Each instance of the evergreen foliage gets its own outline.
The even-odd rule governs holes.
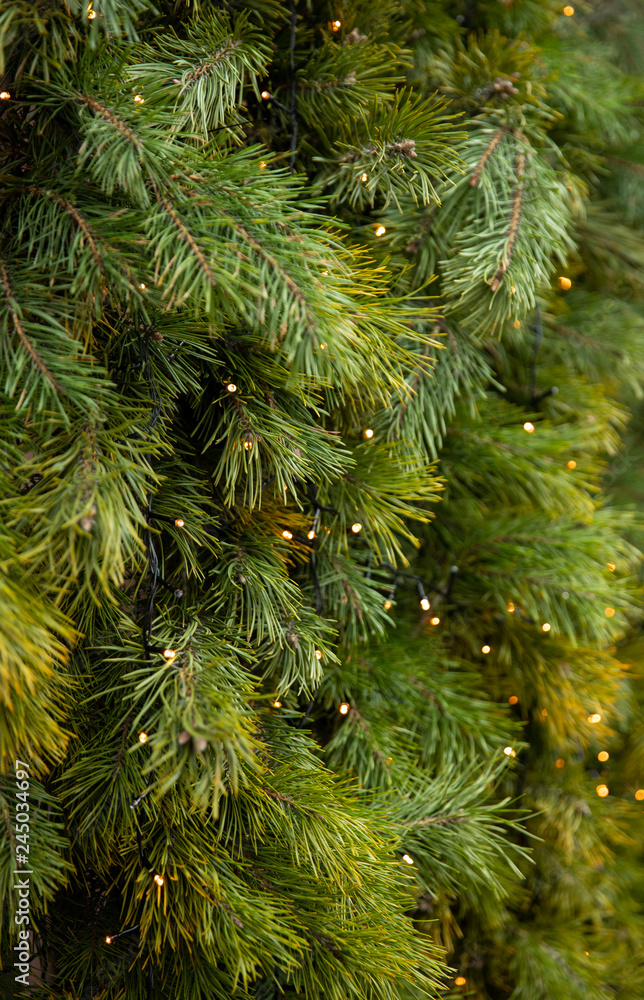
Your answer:
[[[641,615],[642,388],[644,380],[644,156],[640,52],[644,22],[637,0],[603,0],[563,9],[556,0],[385,0],[197,2],[0,0],[1,99],[0,354],[2,438],[0,556],[0,880],[3,995],[80,999],[401,1000],[467,996],[481,1000],[640,1000],[644,993],[644,873],[641,849],[644,754]],[[14,871],[30,873],[29,924],[22,924]],[[14,965],[21,926],[33,961],[21,983]]]

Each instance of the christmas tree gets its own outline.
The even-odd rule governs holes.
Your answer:
[[[644,85],[639,66],[644,20],[636,0],[600,0],[573,8],[547,0],[353,0],[319,5],[273,0],[222,3],[21,0],[0,4],[2,161],[2,463],[0,686],[2,995],[40,998],[396,1000],[465,996],[482,1000],[640,1000],[644,992],[644,867],[639,846],[644,795],[639,569],[644,538],[640,514],[644,361]]]

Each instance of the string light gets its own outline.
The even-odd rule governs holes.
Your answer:
[[[427,611],[429,610],[431,606],[430,602],[427,597],[422,597],[420,601],[420,605],[423,610]]]
[[[385,226],[379,225],[375,231],[376,238],[377,237],[379,237],[385,234],[386,230]]]
[[[609,790],[608,786],[604,784],[601,784],[596,787],[596,791],[598,796],[603,798],[609,795]]]
[[[573,470],[571,469],[575,469],[577,464],[575,460],[569,460],[566,464],[567,468]]]
[[[145,290],[146,288],[146,287],[145,283],[141,282],[140,284],[139,282],[139,287],[141,290]]]
[[[237,390],[237,386],[233,383],[228,383],[226,386],[227,391],[231,393],[235,393]]]
[[[409,865],[413,865],[414,863],[413,859],[409,854],[405,854],[402,856],[402,860],[406,862]]]
[[[332,22],[332,27],[333,31],[337,31],[340,29],[341,25],[341,21],[337,20],[336,20]]]
[[[608,760],[610,755],[607,751],[600,751],[598,754],[598,760],[602,762],[604,762]]]
[[[316,649],[315,652],[315,656],[318,661],[322,659],[322,652],[318,649]]]
[[[145,732],[141,732],[138,738],[140,743],[144,743],[147,742],[148,736]]]
[[[163,886],[164,882],[164,878],[160,875],[159,874],[155,874],[154,876],[154,880],[159,887]]]
[[[175,650],[168,648],[164,649],[162,654],[165,658],[169,660],[173,660],[177,655]]]
[[[181,518],[176,518],[174,521],[175,526],[180,527],[178,528],[183,528],[185,524],[185,521]]]
[[[135,103],[141,104],[144,103],[144,99],[142,95],[138,94],[136,94],[133,99]]]
[[[349,712],[350,706],[348,703],[344,702],[340,704],[339,708],[339,712],[341,715],[345,715]]]
[[[354,534],[358,534],[362,529],[362,524],[358,522],[356,522],[351,526],[351,530]]]
[[[467,981],[466,978],[462,976],[458,976],[455,980],[455,985],[460,986],[465,986]]]
[[[5,91],[1,91],[3,92],[0,92],[0,99],[3,100],[9,100],[11,96],[9,92]]]
[[[392,606],[392,600],[388,599],[387,598],[384,602],[384,606],[383,604],[385,610],[389,610]]]
[[[326,343],[322,343],[319,345],[321,350],[325,350],[327,346],[327,344]]]
[[[280,708],[282,704],[281,702],[276,700],[272,703],[273,707],[278,708]]]
[[[616,612],[614,608],[610,607],[606,607],[605,610],[605,615],[610,618],[614,616]]]
[[[515,329],[519,329],[521,326],[521,321],[517,320],[515,320],[513,324],[513,325]]]
[[[265,161],[260,161],[259,164],[259,169],[262,170],[266,168],[267,164]]]
[[[513,748],[508,746],[504,748],[503,753],[507,756],[512,757],[516,757],[516,752]]]
[[[527,421],[523,424],[523,428],[526,432],[531,433],[534,431],[534,426],[531,422]]]
[[[440,618],[435,616],[430,619],[430,624],[434,626],[436,626],[441,623],[440,622]]]
[[[543,717],[547,717],[548,714],[547,709],[546,710],[545,708],[541,710],[541,713]]]
[[[601,720],[601,716],[599,713],[595,713],[588,716],[587,721],[592,724],[596,724],[600,722]]]
[[[282,537],[287,540],[292,540],[293,536],[293,534],[289,531],[285,529],[285,530],[282,531]]]
[[[107,944],[111,944],[112,943],[112,939],[110,936],[106,936],[105,940]]]
[[[544,632],[548,632],[551,628],[551,624],[546,622],[547,623],[543,623],[541,627]]]
[[[251,441],[247,440],[243,442],[243,446],[246,451],[250,451],[251,450],[253,446]]]
[[[311,529],[307,534],[307,538],[311,541],[315,539],[316,535],[315,530]]]
[[[515,705],[517,704],[519,700],[518,696],[514,695],[511,695],[508,700],[510,705]]]
[[[558,280],[559,285],[562,290],[568,290],[571,288],[572,282],[568,277],[562,276]]]
[[[566,5],[563,9],[563,11],[564,15],[569,17],[573,16],[575,12],[575,8],[574,7],[570,5]]]
[[[644,789],[639,789],[634,793],[636,801],[640,801],[644,800]]]
[[[373,438],[374,434],[374,430],[371,428],[366,428],[363,432],[363,436],[364,438],[369,440]]]
[[[266,101],[269,100],[271,95],[268,91],[265,90],[261,92],[261,98]]]
[[[512,602],[508,602],[507,607],[508,612],[513,613],[515,610],[515,606]]]
[[[564,767],[565,763],[564,759],[560,758],[556,760],[555,765],[556,767],[560,769]]]
[[[92,4],[90,4],[87,9],[87,16],[89,20],[93,20],[97,16],[96,12],[92,9]]]
[[[361,178],[360,178],[363,183],[367,181],[368,180],[368,176],[366,172],[361,175]]]
[[[613,562],[608,562],[607,565],[608,569],[612,572],[614,572],[616,568],[616,564]]]
[[[487,644],[483,646],[482,645],[481,652],[486,655],[490,653],[491,651],[491,647]]]

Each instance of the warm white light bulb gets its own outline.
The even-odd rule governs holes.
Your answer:
[[[343,702],[339,707],[339,713],[343,715],[346,715],[349,711],[350,707],[348,703]]]
[[[231,393],[233,393],[237,391],[237,386],[233,383],[228,383],[226,386],[227,391]]]
[[[138,736],[139,742],[143,743],[147,742],[148,736],[145,732],[140,732],[139,737]]]
[[[593,714],[589,715],[587,721],[592,724],[596,724],[600,722],[601,720],[601,716],[598,712]]]
[[[137,93],[134,97],[134,102],[140,104],[144,103],[144,99],[142,95],[138,94]]]
[[[287,530],[283,530],[282,533],[282,537],[285,539],[290,540],[293,538],[293,534],[289,531]]]
[[[370,428],[368,428],[364,430],[363,435],[365,439],[372,439],[374,435],[374,430]]]
[[[315,656],[317,660],[321,660],[322,658],[322,652],[318,649],[316,649],[315,652]]]
[[[482,646],[481,652],[486,655],[490,653],[491,652],[491,648],[490,646],[486,644],[487,645]]]
[[[379,237],[385,234],[387,229],[383,226],[381,225],[376,228],[375,233],[376,236]]]
[[[167,648],[163,650],[163,655],[166,659],[170,660],[175,658],[176,656],[176,651],[172,649],[168,648]]]
[[[531,433],[534,431],[534,426],[531,422],[527,421],[523,424],[523,428],[526,432]]]
[[[543,625],[541,626],[543,631],[546,632],[550,631],[551,627],[550,623],[545,623],[541,624]]]
[[[360,532],[362,529],[362,524],[358,522],[355,522],[351,527],[352,532],[356,534]]]
[[[174,521],[175,526],[179,527],[180,528],[184,527],[185,523],[185,521],[181,518],[176,518]]]
[[[362,174],[360,179],[361,179],[362,182],[366,182],[368,180],[368,176],[366,172]]]
[[[1,91],[3,92],[0,92],[0,99],[3,100],[9,100],[11,96],[9,92],[5,91]]]
[[[431,605],[429,600],[425,597],[422,597],[420,601],[420,605],[422,609],[426,611],[430,609]]]
[[[154,876],[154,880],[157,884],[159,886],[163,886],[164,882],[164,878],[160,875],[159,874],[155,874]]]
[[[311,529],[307,534],[307,538],[310,540],[314,540],[316,536],[315,530]]]
[[[430,624],[434,626],[436,626],[441,623],[440,622],[440,618],[435,616],[430,619]]]
[[[414,864],[413,858],[408,854],[404,854],[401,859],[407,863],[407,864],[412,865]]]

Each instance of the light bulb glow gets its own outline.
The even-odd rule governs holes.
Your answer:
[[[177,656],[176,651],[170,648],[165,648],[162,655],[167,659],[170,660],[174,659]]]
[[[634,796],[637,801],[641,801],[644,800],[644,789],[638,789],[634,794]]]
[[[569,17],[573,16],[575,12],[575,8],[574,7],[570,5],[566,5],[563,9],[563,14],[568,17]]]
[[[185,521],[181,518],[176,518],[174,521],[175,526],[179,527],[180,528],[184,527],[185,523]]]
[[[601,720],[601,716],[599,713],[595,713],[588,716],[587,721],[592,724],[596,724],[600,722]]]
[[[140,743],[144,743],[147,742],[148,736],[145,732],[141,732],[138,738]]]
[[[346,715],[349,711],[350,707],[348,703],[344,702],[340,704],[339,709],[339,713],[342,715]]]
[[[292,540],[293,536],[292,532],[288,531],[286,529],[282,531],[282,537],[287,540]]]
[[[265,90],[261,92],[261,98],[264,100],[269,100],[271,95],[268,91]]]
[[[351,526],[351,530],[354,534],[358,534],[362,529],[362,524],[358,522],[356,522]]]
[[[609,790],[608,786],[604,784],[601,784],[596,787],[596,791],[598,796],[603,798],[609,795]]]
[[[515,757],[516,756],[516,752],[513,748],[508,746],[504,748],[503,753],[507,756],[511,757]]]
[[[606,617],[613,617],[616,613],[614,608],[610,607],[606,607],[605,609],[605,613]]]
[[[508,602],[507,607],[508,612],[513,613],[515,610],[515,606],[512,602]]]
[[[164,882],[164,878],[160,875],[159,874],[155,874],[154,876],[154,880],[158,886],[163,886]]]
[[[112,943],[112,939],[110,936],[106,936],[105,940],[107,944],[111,944]]]
[[[92,9],[91,5],[90,5],[87,10],[87,16],[89,20],[96,18],[96,12]]]
[[[614,572],[616,568],[616,564],[613,562],[608,562],[607,565],[608,569],[612,572]]]
[[[523,424],[523,428],[526,432],[531,433],[534,431],[534,426],[531,422],[527,421]]]
[[[3,92],[0,92],[0,99],[3,100],[9,100],[11,96],[9,92],[5,91],[1,91]]]
[[[361,178],[360,178],[363,183],[367,181],[368,180],[368,176],[366,172],[364,172],[361,176]]]
[[[566,467],[569,469],[575,469],[577,464],[575,460],[570,460],[566,463]]]
[[[541,624],[543,625],[541,626],[543,631],[546,632],[550,631],[551,627],[550,623],[545,623]]]
[[[460,986],[466,985],[467,980],[466,979],[466,978],[462,976],[458,976],[455,980],[455,985]]]
[[[511,695],[508,700],[510,705],[515,705],[517,704],[519,700],[518,696],[514,695]]]
[[[226,386],[227,391],[231,393],[235,393],[237,391],[237,387],[236,384],[232,383],[228,383]]]
[[[560,769],[564,767],[565,763],[564,759],[560,758],[556,760],[555,765],[556,767]]]
[[[276,700],[272,703],[274,708],[280,708],[282,704],[281,702]]]
[[[402,856],[402,860],[406,862],[409,865],[413,865],[414,863],[413,859],[409,854],[405,854]]]
[[[440,618],[436,616],[430,619],[430,624],[434,626],[436,626],[441,623],[440,622]]]
[[[558,280],[559,285],[562,290],[568,290],[571,288],[572,282],[570,278],[564,276],[560,276]]]
[[[314,540],[316,536],[315,530],[311,529],[307,534],[307,538],[310,540]]]
[[[385,610],[389,610],[392,606],[392,601],[389,599],[385,599],[383,607],[384,605]]]
[[[334,31],[336,31],[340,29],[341,25],[341,21],[335,19],[332,23],[332,27]]]
[[[420,605],[423,610],[427,611],[429,610],[431,606],[430,602],[427,597],[422,597],[420,601]]]
[[[491,647],[487,644],[483,646],[482,645],[481,652],[486,655],[490,653],[491,651]]]
[[[267,164],[265,161],[260,161],[259,164],[259,169],[262,170],[266,168]]]
[[[375,233],[376,237],[380,237],[386,233],[386,229],[383,225],[379,225],[375,231]]]
[[[322,652],[318,649],[316,649],[314,654],[316,658],[318,661],[322,659]]]
[[[135,103],[141,104],[144,103],[144,99],[142,95],[138,94],[136,94],[133,99]]]
[[[607,751],[600,751],[598,754],[598,760],[602,762],[604,762],[608,760],[610,755]]]
[[[139,282],[139,287],[141,290],[145,290],[146,288],[146,287],[145,283],[141,282],[140,284]]]
[[[369,440],[373,438],[374,436],[374,430],[371,428],[366,428],[363,433],[364,438]]]

